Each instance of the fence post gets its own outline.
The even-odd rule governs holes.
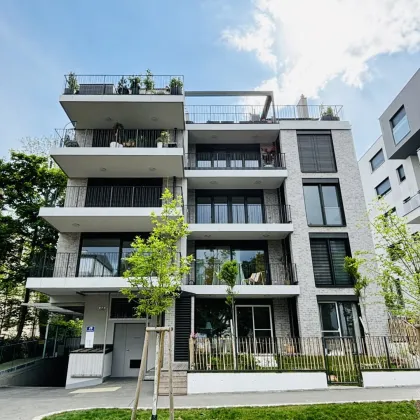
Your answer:
[[[387,337],[384,336],[383,339],[384,339],[384,343],[387,359],[388,369],[391,369],[391,364],[390,359],[389,350],[387,342]]]
[[[420,354],[420,324],[415,324],[416,333],[417,343],[417,349]]]
[[[194,370],[194,343],[193,338],[190,338],[189,343],[189,365],[190,370]]]

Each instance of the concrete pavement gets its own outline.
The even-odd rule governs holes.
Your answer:
[[[31,420],[37,416],[57,411],[81,408],[100,407],[113,407],[128,408],[132,404],[136,384],[134,380],[111,380],[97,387],[89,388],[95,392],[71,393],[75,390],[66,390],[62,388],[28,388],[24,387],[0,388],[0,420]],[[420,400],[420,387],[370,389],[343,387],[334,387],[324,391],[302,391],[271,393],[223,394],[214,394],[179,396],[175,397],[175,408],[188,407],[253,406],[285,405],[350,402],[386,401]],[[147,408],[151,407],[153,382],[145,382],[143,388],[139,406]],[[169,404],[168,397],[159,397],[159,408],[166,408]],[[107,392],[101,388],[119,388]]]

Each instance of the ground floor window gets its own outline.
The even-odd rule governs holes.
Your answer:
[[[244,337],[256,339],[263,338],[270,338],[273,336],[272,325],[271,306],[267,305],[236,305],[236,313],[237,335],[239,337]]]
[[[356,303],[352,302],[319,302],[319,309],[322,332],[323,337],[356,337],[361,335],[360,330],[358,313]]]

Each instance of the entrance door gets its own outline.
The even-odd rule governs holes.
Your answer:
[[[145,336],[145,324],[116,324],[115,327],[113,351],[112,376],[115,377],[138,377]]]

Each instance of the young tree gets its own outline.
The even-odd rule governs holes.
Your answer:
[[[369,210],[375,212],[375,216],[371,222],[375,243],[375,253],[370,254],[365,252],[355,254],[359,260],[357,266],[366,268],[371,281],[377,283],[380,287],[386,303],[390,312],[396,315],[402,315],[416,321],[420,319],[420,238],[418,234],[413,234],[405,218],[397,215],[395,209],[391,209],[384,200],[380,200]]]
[[[123,275],[127,280],[131,287],[120,290],[131,301],[136,301],[136,313],[138,317],[151,316],[157,316],[159,326],[162,322],[162,314],[174,304],[174,300],[179,296],[183,277],[189,272],[193,257],[179,257],[178,246],[181,239],[186,237],[189,233],[187,224],[182,213],[182,197],[174,198],[169,190],[165,189],[162,198],[162,212],[159,217],[154,213],[150,214],[153,228],[150,236],[146,240],[137,236],[132,245],[134,249],[133,254],[126,258],[129,267]],[[142,365],[139,372],[138,384],[133,406],[132,419],[136,418],[142,375],[146,361],[142,359]],[[157,396],[157,386],[155,382],[153,413],[152,418],[156,418]],[[158,377],[160,370],[160,360],[155,360],[156,368],[155,379],[158,383]],[[157,339],[157,350],[160,345],[159,354],[163,354],[162,346]],[[173,414],[173,407],[171,407],[171,417]]]

